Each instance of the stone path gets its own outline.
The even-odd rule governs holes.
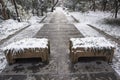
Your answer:
[[[45,65],[39,62],[34,62],[36,63],[31,62],[29,62],[33,64],[25,63],[20,63],[15,65],[7,66],[5,70],[1,73],[0,80],[120,80],[117,75],[111,67],[111,66],[109,65],[105,62],[100,61],[86,62],[80,62],[76,64],[73,65],[70,61],[69,56],[69,39],[75,37],[73,38],[80,37],[78,38],[84,37],[77,29],[72,23],[70,24],[63,12],[61,8],[57,8],[57,10],[51,15],[51,19],[47,20],[44,21],[44,25],[38,32],[34,37],[37,38],[48,38],[50,41],[51,54],[50,55],[50,61],[48,65]]]
[[[42,28],[36,35],[35,37],[40,38],[47,38],[51,41],[50,42],[51,47],[50,45],[51,51],[51,57],[52,57],[56,58],[53,60],[57,61],[57,65],[58,73],[67,73],[71,70],[68,70],[70,66],[69,65],[70,61],[69,60],[69,39],[73,37],[83,37],[83,36],[76,28],[73,24],[67,24],[68,21],[67,20],[65,16],[62,12],[55,12],[53,15],[52,19],[50,20],[50,24],[45,24]]]

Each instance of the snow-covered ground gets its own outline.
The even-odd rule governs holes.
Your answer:
[[[8,36],[13,34],[18,31],[30,25],[32,25],[40,22],[45,16],[43,17],[32,16],[28,21],[23,22],[19,22],[15,20],[10,19],[5,21],[0,24],[0,41],[3,39],[7,38]]]
[[[74,23],[74,24],[76,27],[84,36],[89,37],[102,37],[102,35],[98,32],[92,28],[87,25],[88,24],[80,23]]]
[[[119,25],[115,24],[115,23],[116,22],[112,22],[115,21],[113,14],[114,13],[106,12],[99,12],[101,11],[92,12],[94,11],[90,11],[85,13],[78,12],[74,12],[68,13],[77,19],[77,21],[78,19],[80,23],[85,24],[90,24],[98,28],[98,29],[102,30],[111,35],[117,38],[120,38],[120,29]],[[118,21],[120,16],[120,15],[118,15]],[[114,23],[114,24],[110,24],[113,23]]]
[[[41,17],[33,16],[27,21],[31,24],[35,24],[40,22],[45,16]]]
[[[13,34],[17,31],[29,25],[29,23],[25,22],[20,22],[10,19],[8,20],[7,20],[1,23],[0,26],[0,41],[3,39],[7,38],[8,36]]]
[[[101,18],[96,17],[98,18],[94,17],[91,17],[92,16],[92,11],[91,13],[90,11],[91,15],[91,16],[90,15],[87,19],[85,15],[88,13],[84,14],[80,13],[73,12],[75,13],[71,13],[69,14],[73,14],[77,16],[77,19],[79,19],[81,23],[74,23],[74,24],[82,34],[86,37],[103,37],[105,36],[101,34],[92,28],[86,25],[89,24],[90,24],[95,21],[96,26],[97,25],[96,22],[97,18],[98,20]],[[0,47],[6,46],[7,45],[12,42],[25,38],[29,38],[34,36],[41,28],[41,27],[44,25],[37,22],[39,22],[39,18],[38,18],[35,16],[31,18],[28,20],[28,23],[31,23],[31,26],[30,26],[24,30],[22,31],[21,32],[10,39],[2,45]],[[119,60],[120,56],[119,54],[120,52],[120,46],[115,43],[115,45],[117,48],[115,52],[115,59],[113,61],[113,65],[112,65],[115,70],[120,74],[120,58]],[[0,64],[1,62],[0,67],[0,73],[4,67],[5,67],[7,63],[5,58],[3,54],[0,54]],[[96,15],[93,15],[94,16],[101,15],[97,13],[96,14]],[[108,16],[107,14],[106,12],[106,16]],[[89,20],[89,18],[91,19],[93,20]],[[106,28],[105,28],[106,30],[108,29]],[[69,18],[71,19],[70,16]],[[95,14],[94,12],[93,13]],[[72,23],[72,20],[71,21]]]
[[[81,23],[74,23],[74,24],[79,31],[86,37],[105,37],[105,36],[101,34],[92,28],[88,26],[85,24],[84,25]],[[113,44],[114,44],[116,48],[114,57],[113,62],[113,64],[111,65],[120,76],[120,45],[116,43],[115,42],[110,40],[109,38],[108,41],[109,41]]]
[[[89,49],[89,48],[102,50],[103,48],[112,49],[114,48],[114,45],[109,42],[108,43],[108,39],[107,41],[104,37],[88,37],[84,38],[71,38],[70,41],[71,41],[73,46],[71,47],[75,49],[80,47],[85,48],[85,50]]]
[[[42,17],[40,18],[36,16],[32,16],[34,17],[31,17],[28,21],[20,23],[19,22],[12,20],[8,20],[7,24],[6,21],[1,24],[5,23],[3,24],[8,26],[6,27],[9,29],[11,29],[11,34],[9,32],[3,36],[9,37],[8,36],[10,35],[15,33],[16,31],[12,29],[18,28],[16,29],[18,31],[19,30],[27,26],[27,25],[31,25],[29,27],[22,31],[18,34],[11,38],[6,42],[5,42],[1,45],[0,46],[1,50],[4,46],[6,46],[11,43],[14,42],[15,42],[24,38],[30,38],[34,36],[41,28],[43,25],[43,24],[38,23],[44,18]],[[0,49],[0,73],[2,71],[7,64],[7,62],[4,55]],[[4,30],[3,32],[5,33],[7,31],[2,27]],[[9,25],[13,27],[8,27]],[[19,23],[20,24],[22,25],[20,26]],[[17,28],[19,26],[21,27]],[[26,26],[25,24],[26,22]]]
[[[88,13],[72,12],[71,12],[68,14],[65,15],[71,15],[78,20],[79,20],[79,23],[74,23],[74,24],[79,31],[86,37],[106,37],[100,33],[89,26],[86,24],[90,24],[96,27],[101,30],[105,31],[106,33],[111,35],[117,38],[120,38],[120,27],[117,25],[113,25],[107,24],[104,22],[108,17],[112,19],[112,15],[114,15],[108,12],[98,12],[100,11],[94,12],[91,11]],[[113,64],[111,65],[120,76],[120,45],[116,43],[115,42],[110,40],[111,39],[108,39],[110,42],[116,46],[115,55],[114,54]]]

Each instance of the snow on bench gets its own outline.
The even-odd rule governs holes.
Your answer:
[[[100,37],[87,37],[85,38],[71,38],[70,41],[70,57],[72,62],[75,63],[77,62],[79,58],[85,57],[89,57],[87,58],[92,57],[104,57],[105,59],[105,61],[110,62],[112,62],[112,60],[114,53],[115,46],[105,39],[106,38]]]
[[[7,46],[3,48],[4,53],[5,53],[8,63],[10,64],[15,62],[15,59],[24,58],[41,58],[43,62],[48,62],[48,60],[50,52],[50,45],[48,39],[44,38],[39,39],[35,38],[25,38],[25,39],[12,43]]]

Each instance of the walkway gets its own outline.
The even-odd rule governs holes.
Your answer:
[[[45,64],[38,62],[30,64],[32,63],[20,63],[15,65],[9,66],[7,66],[5,70],[0,74],[4,76],[0,76],[0,80],[120,80],[120,79],[118,79],[117,75],[111,67],[111,66],[104,62],[97,61],[82,63],[72,64],[69,58],[69,39],[75,37],[73,38],[80,37],[78,38],[84,37],[77,29],[72,23],[70,24],[61,8],[57,8],[53,14],[51,16],[52,18],[44,21],[44,25],[37,33],[34,37],[37,38],[48,38],[50,41],[51,54],[50,55],[50,61],[48,65],[43,65]]]

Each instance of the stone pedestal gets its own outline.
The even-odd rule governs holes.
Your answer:
[[[78,62],[79,57],[80,58],[85,58],[83,57],[87,58],[86,57],[88,58],[93,57],[91,58],[97,57],[101,57],[105,58],[105,61],[111,63],[113,58],[114,53],[114,49],[115,49],[114,45],[113,45],[104,38],[100,37],[90,37],[86,38],[71,38],[70,41],[70,58],[73,64],[74,63]]]
[[[47,62],[48,63],[49,62],[50,50],[50,44],[48,40],[48,39],[43,38],[39,39],[33,38],[26,38],[28,39],[24,39],[11,44],[7,46],[3,49],[7,59],[8,63],[11,64],[15,63],[16,58],[17,59],[32,58],[41,58],[42,60],[42,62]]]

